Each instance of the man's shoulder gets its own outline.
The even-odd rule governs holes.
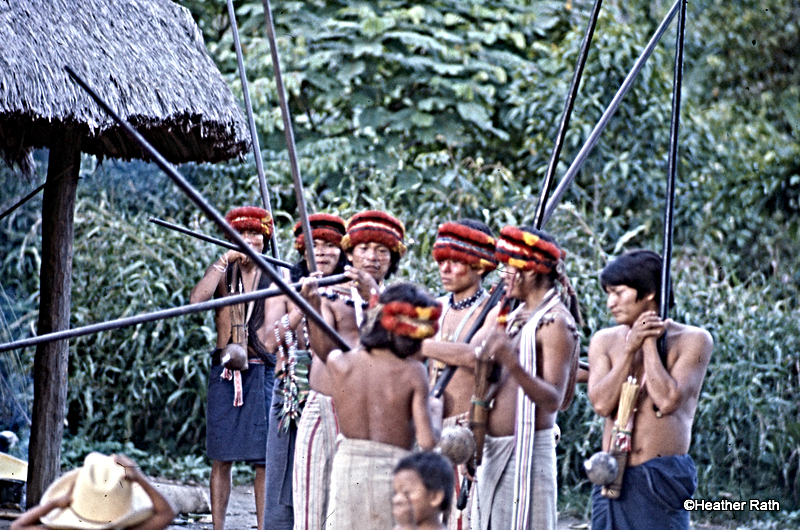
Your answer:
[[[677,338],[681,344],[688,345],[694,345],[700,347],[713,347],[713,337],[706,329],[691,325],[679,323],[672,321],[667,331],[668,335]]]
[[[622,340],[624,340],[626,334],[629,328],[627,326],[619,325],[603,328],[594,333],[591,338],[591,344],[601,345]]]

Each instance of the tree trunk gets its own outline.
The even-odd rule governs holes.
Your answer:
[[[62,141],[50,149],[47,182],[44,192],[42,211],[42,250],[40,278],[40,302],[37,334],[42,334],[68,329],[70,316],[74,213],[80,165],[80,136],[74,131],[66,131]],[[61,446],[63,436],[68,377],[68,339],[37,345],[34,361],[34,395],[31,434],[29,446],[29,466],[27,484],[27,508],[38,504],[44,491],[60,472]]]

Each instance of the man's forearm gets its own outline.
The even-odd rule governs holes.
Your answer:
[[[475,366],[475,347],[465,343],[454,343],[438,341],[430,339],[426,339],[422,345],[422,355],[427,358],[437,360],[449,365],[463,367],[474,370]]]
[[[527,397],[539,406],[543,408],[548,412],[553,412],[557,411],[561,403],[562,396],[555,386],[540,378],[525,371],[518,362],[508,368],[511,375],[517,382]]]

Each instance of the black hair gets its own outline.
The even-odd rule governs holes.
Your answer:
[[[379,319],[380,315],[376,307],[368,311],[360,330],[360,342],[368,350],[375,348],[387,348],[400,358],[407,358],[418,352],[421,346],[422,340],[391,333],[384,328]],[[433,297],[422,287],[410,282],[400,282],[387,287],[379,297],[379,304],[385,304],[396,301],[406,302],[419,307],[431,307],[438,304],[437,300]]]
[[[401,459],[396,466],[393,472],[395,474],[404,470],[415,471],[420,477],[426,489],[430,492],[442,491],[444,494],[442,502],[439,507],[446,515],[449,511],[453,496],[455,479],[452,464],[448,459],[440,454],[430,451],[414,453]]]
[[[655,293],[655,302],[660,308],[661,302],[660,282],[662,263],[662,258],[658,253],[648,250],[637,249],[626,252],[611,262],[601,271],[600,278],[601,287],[606,290],[608,286],[626,286],[637,290],[637,301],[652,293]],[[669,291],[669,307],[674,307],[674,296],[670,280]]]
[[[393,250],[390,250],[390,265],[384,278],[385,280],[392,276],[398,269],[399,262],[402,256],[397,252]]]

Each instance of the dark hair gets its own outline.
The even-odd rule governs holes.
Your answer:
[[[402,256],[397,252],[390,250],[390,265],[384,278],[385,280],[392,276],[398,269],[399,262]]]
[[[601,287],[606,290],[608,286],[617,286],[621,285],[633,288],[637,291],[637,301],[651,293],[655,293],[655,302],[660,308],[661,300],[660,284],[662,261],[661,255],[650,250],[636,249],[626,252],[611,262],[601,271],[600,278]],[[670,280],[669,291],[669,307],[674,307],[674,296]]]
[[[406,358],[417,353],[421,346],[422,340],[391,333],[381,325],[378,311],[371,309],[364,318],[364,322],[360,324],[360,342],[368,350],[375,348],[389,348],[398,358]],[[400,282],[387,287],[379,297],[379,304],[385,304],[396,301],[406,302],[419,307],[429,307],[437,305],[437,301],[422,287],[410,282]]]
[[[414,453],[401,459],[393,471],[394,475],[400,471],[407,470],[415,471],[420,477],[426,489],[431,492],[442,491],[444,495],[440,508],[446,515],[449,511],[452,502],[454,487],[454,474],[452,465],[449,460],[440,454],[429,451]]]
[[[298,282],[301,278],[306,277],[310,274],[305,256],[303,256],[289,269],[291,282]],[[350,263],[346,256],[346,253],[342,250],[340,253],[337,264],[332,274],[335,275],[344,273],[344,267]]]
[[[458,219],[455,223],[468,227],[468,228],[480,231],[494,238],[494,236],[490,228],[486,224],[481,221],[471,218]]]

